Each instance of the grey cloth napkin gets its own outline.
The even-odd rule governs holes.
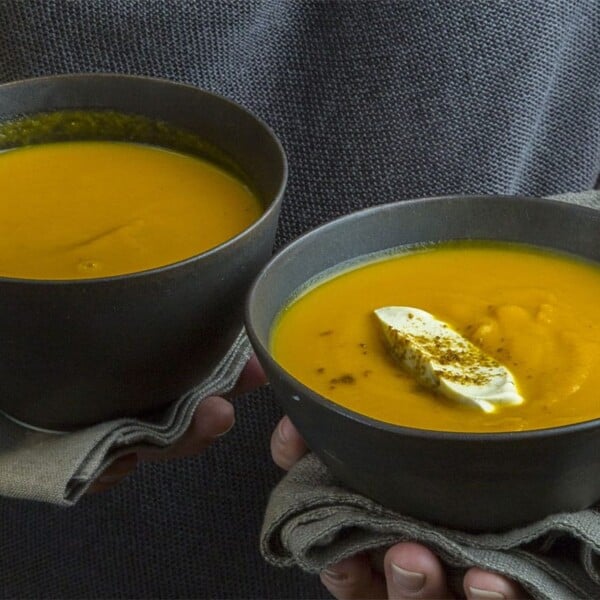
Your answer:
[[[316,573],[341,560],[361,552],[371,552],[375,556],[394,543],[411,540],[422,542],[437,554],[449,570],[451,587],[460,596],[462,575],[468,567],[475,566],[501,573],[520,583],[534,598],[546,600],[585,598],[600,598],[600,507],[572,513],[556,514],[524,527],[499,534],[471,534],[435,526],[395,513],[364,497],[339,486],[324,465],[312,453],[294,466],[274,490],[268,503],[260,539],[261,553],[268,562],[279,567],[298,566],[309,573]]]
[[[498,534],[470,534],[436,526],[395,513],[362,496],[339,486],[323,464],[311,453],[290,471],[271,494],[264,519],[260,541],[261,553],[268,562],[279,567],[298,566],[307,572],[316,573],[341,560],[363,551],[381,559],[383,550],[395,543],[410,540],[422,542],[436,552],[448,570],[450,587],[462,597],[462,576],[468,567],[476,566],[503,574],[520,583],[533,598],[547,600],[578,598],[600,598],[600,506],[573,513],[556,514],[521,528]],[[600,190],[555,196],[555,199],[600,209]]]
[[[202,399],[210,395],[226,393],[232,389],[252,352],[245,332],[241,332],[233,345],[209,378],[167,408],[160,418],[151,421],[129,418],[114,420],[65,434],[44,433],[25,428],[0,414],[0,495],[48,502],[63,505],[72,505],[78,500],[99,474],[117,458],[140,446],[161,448],[173,444],[188,428],[194,411]]]

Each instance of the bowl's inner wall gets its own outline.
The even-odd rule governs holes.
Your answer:
[[[175,127],[164,121],[153,120],[141,115],[127,114],[111,110],[61,110],[31,115],[0,123],[0,151],[28,145],[56,142],[79,141],[116,141],[157,146],[206,159],[220,166],[241,179],[251,187],[255,187],[251,177],[241,169],[239,165],[219,148],[187,130]]]

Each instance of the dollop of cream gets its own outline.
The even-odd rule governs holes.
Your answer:
[[[449,399],[465,404],[477,407],[487,413],[492,413],[502,406],[520,404],[524,401],[518,390],[514,378],[508,369],[443,322],[427,312],[413,307],[397,306],[386,306],[374,311],[390,351],[399,364],[422,385],[432,389]]]

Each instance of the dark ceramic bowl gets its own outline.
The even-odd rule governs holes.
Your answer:
[[[482,434],[443,433],[390,425],[357,414],[331,402],[306,387],[280,367],[270,354],[268,342],[273,320],[298,288],[320,273],[350,259],[401,245],[459,239],[483,239],[522,242],[570,252],[600,262],[600,212],[549,200],[509,197],[451,197],[409,201],[372,208],[338,219],[304,235],[277,255],[262,272],[252,287],[247,304],[246,324],[254,347],[281,404],[308,443],[341,482],[388,507],[420,519],[464,530],[499,530],[530,522],[552,513],[582,509],[600,499],[600,420],[545,430],[514,433]]]
[[[213,370],[243,327],[243,304],[250,283],[271,255],[287,170],[283,148],[266,125],[238,105],[195,87],[154,79],[114,75],[70,75],[26,80],[0,86],[0,149],[27,144],[64,140],[105,139],[154,144],[208,157],[235,172],[255,190],[267,209],[261,218],[238,236],[207,252],[172,265],[124,276],[72,281],[46,281],[0,278],[0,410],[20,421],[47,429],[70,429],[117,417],[150,414],[185,393]]]

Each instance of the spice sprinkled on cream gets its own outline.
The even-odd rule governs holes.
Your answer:
[[[458,333],[445,323],[437,319],[429,313],[416,308],[390,306],[380,308],[374,311],[392,355],[418,382],[452,400],[475,406],[488,413],[494,412],[499,406],[521,404],[523,400],[518,391],[513,377],[509,370]]]

